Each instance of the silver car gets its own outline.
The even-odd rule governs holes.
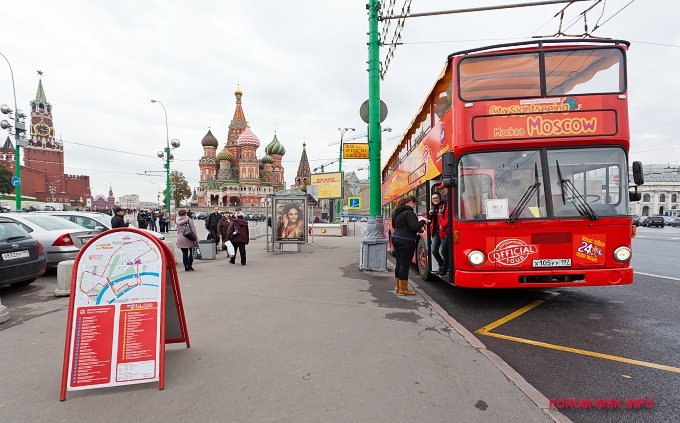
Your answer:
[[[39,213],[6,213],[2,217],[13,220],[29,233],[31,236],[42,244],[47,258],[47,267],[53,267],[58,265],[61,261],[74,259],[82,246],[95,236],[98,232],[88,230],[70,221],[45,214]]]
[[[65,211],[52,211],[43,213],[46,214],[68,220],[81,226],[94,231],[99,232],[111,229],[111,220],[112,216],[103,213],[93,212]],[[150,230],[142,229],[144,231],[163,241],[165,238],[164,234]]]

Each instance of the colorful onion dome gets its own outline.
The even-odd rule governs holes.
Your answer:
[[[248,126],[239,137],[236,141],[236,144],[240,146],[249,146],[257,148],[260,144],[260,142],[256,135],[255,135]]]
[[[207,147],[205,146],[218,147],[218,141],[209,129],[207,133],[203,138],[201,142],[202,146]]]
[[[220,161],[225,160],[229,160],[227,161],[233,160],[233,156],[231,152],[225,147],[217,154],[216,158]]]
[[[274,163],[274,159],[268,154],[267,154],[261,159],[261,163],[266,164],[272,164]]]
[[[265,149],[265,153],[269,155],[279,155],[283,156],[284,155],[286,151],[282,144],[280,142],[275,133],[273,140],[267,146]]]

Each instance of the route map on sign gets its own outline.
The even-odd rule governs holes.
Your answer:
[[[76,284],[77,293],[76,298],[76,306],[113,304],[134,301],[141,301],[157,299],[159,294],[161,268],[162,262],[157,249],[151,240],[141,237],[131,237],[129,233],[121,232],[99,239],[88,249],[87,262],[84,266],[79,266]]]

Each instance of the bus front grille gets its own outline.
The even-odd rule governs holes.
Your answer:
[[[519,277],[519,284],[534,284],[553,283],[576,282],[585,282],[585,274],[564,274],[562,275],[527,275]]]

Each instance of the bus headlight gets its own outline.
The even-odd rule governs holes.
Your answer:
[[[620,262],[626,262],[630,260],[631,256],[631,251],[628,247],[624,246],[619,246],[614,252],[614,259]]]
[[[477,266],[482,265],[485,261],[485,255],[480,251],[475,250],[475,251],[470,252],[467,257],[469,263],[475,266]]]

